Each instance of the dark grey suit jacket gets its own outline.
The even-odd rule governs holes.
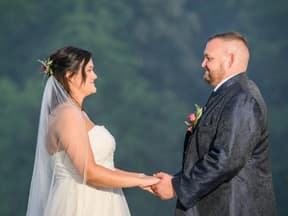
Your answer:
[[[178,197],[176,212],[176,216],[275,216],[275,201],[272,180],[270,160],[270,149],[266,107],[262,97],[257,87],[252,81],[247,78],[246,73],[241,73],[225,82],[209,99],[201,118],[193,132],[187,132],[185,139],[182,170],[172,178],[172,183]]]

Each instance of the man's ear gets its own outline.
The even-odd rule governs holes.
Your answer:
[[[227,57],[227,61],[226,64],[227,62],[226,66],[227,68],[231,68],[235,60],[235,57],[234,52],[233,54],[232,52],[228,54]]]

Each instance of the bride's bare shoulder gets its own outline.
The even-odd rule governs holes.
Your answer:
[[[56,118],[66,119],[80,117],[82,116],[81,111],[78,107],[75,106],[68,103],[64,103],[60,105],[53,111],[53,113]]]

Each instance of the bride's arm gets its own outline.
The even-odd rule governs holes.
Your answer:
[[[127,171],[120,169],[117,168],[116,167],[115,172],[120,173],[121,173],[128,175],[141,177],[146,175],[143,173],[133,172]]]
[[[116,187],[133,187],[138,186],[142,188],[155,184],[159,181],[157,178],[150,176],[122,171],[116,170],[111,170],[99,165],[93,166],[93,164],[89,170],[87,172],[87,183],[95,186]],[[90,169],[90,174],[89,172]]]
[[[114,170],[109,169],[97,164],[94,159],[91,147],[89,141],[88,135],[85,123],[80,111],[77,110],[72,107],[68,107],[59,111],[58,116],[58,121],[56,131],[62,146],[65,150],[71,161],[82,177],[86,179],[87,184],[94,186],[115,187],[121,188],[124,187],[133,187],[137,186],[142,187],[148,186],[156,183],[159,181],[156,177],[141,175],[124,171]]]

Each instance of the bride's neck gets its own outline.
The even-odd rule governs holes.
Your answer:
[[[85,110],[83,108],[83,99],[85,98],[76,95],[70,94],[70,96],[74,104],[80,108],[81,110]]]

